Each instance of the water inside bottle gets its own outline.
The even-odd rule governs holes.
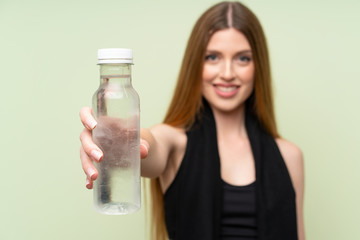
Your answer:
[[[94,183],[94,202],[96,210],[105,214],[127,214],[137,211],[140,207],[140,156],[138,116],[135,116],[125,119],[106,116],[102,116],[97,118],[97,125],[93,132],[93,140],[101,149],[104,153],[103,159],[101,163],[95,163],[99,173],[98,178]]]

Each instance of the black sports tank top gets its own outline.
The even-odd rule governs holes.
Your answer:
[[[223,180],[223,209],[221,217],[221,240],[253,240],[257,239],[256,205],[255,182],[245,186],[235,186],[227,183]]]

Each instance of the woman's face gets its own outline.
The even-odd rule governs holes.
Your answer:
[[[254,65],[251,48],[249,42],[243,34],[234,28],[227,28],[229,29],[220,30],[214,33],[209,42],[206,50],[205,61],[202,76],[202,93],[213,109],[222,112],[231,112],[239,110],[246,100],[252,93],[254,84]]]

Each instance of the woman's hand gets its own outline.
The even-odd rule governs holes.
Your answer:
[[[80,156],[83,169],[87,177],[86,180],[86,187],[91,190],[93,186],[93,182],[98,177],[98,172],[93,163],[93,161],[101,162],[102,158],[103,158],[103,154],[100,148],[93,142],[92,137],[92,131],[96,126],[96,121],[92,115],[92,109],[88,107],[83,107],[80,112],[80,118],[85,128],[83,130],[80,135],[81,146],[80,149]]]
[[[98,175],[98,172],[92,161],[101,162],[103,158],[103,153],[99,147],[93,142],[92,135],[92,131],[96,126],[97,123],[92,114],[92,109],[88,107],[83,107],[80,111],[80,117],[81,121],[85,128],[83,130],[80,135],[81,146],[80,149],[80,155],[82,167],[86,175],[86,186],[89,190],[93,188],[93,181],[97,179]],[[147,158],[148,153],[149,145],[145,140],[141,139],[140,142],[140,151],[141,159]]]

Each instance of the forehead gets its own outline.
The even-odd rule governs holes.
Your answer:
[[[249,43],[247,39],[243,33],[233,28],[228,28],[226,29],[220,30],[214,33],[210,39],[206,49],[209,51],[235,51],[235,52],[247,50],[251,50],[251,48]]]

